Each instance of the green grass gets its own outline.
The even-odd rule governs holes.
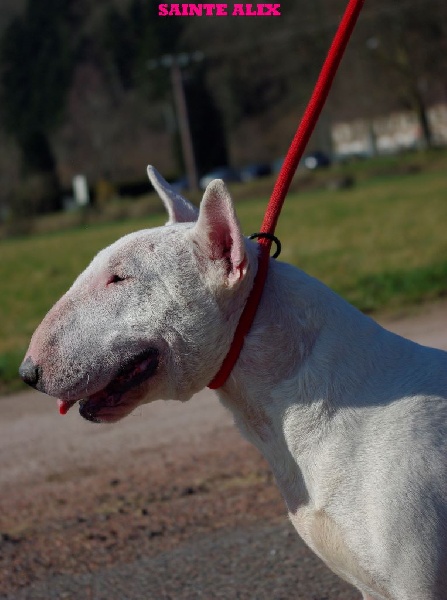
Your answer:
[[[333,192],[325,189],[290,194],[284,206],[277,231],[283,245],[282,260],[292,263],[320,279],[361,309],[370,312],[417,303],[447,294],[447,177],[444,168],[416,173],[395,175],[379,172],[373,177],[358,177],[359,183],[351,189]],[[85,268],[97,251],[128,232],[161,224],[165,219],[161,214],[116,224],[99,225],[27,238],[0,241],[0,276],[1,280],[0,315],[0,391],[17,389],[19,385],[16,373],[33,331],[48,309],[68,288],[78,273]],[[264,198],[237,200],[237,211],[246,234],[259,230],[267,200]]]
[[[285,205],[278,228],[278,234],[284,245],[282,259],[292,263],[322,280],[363,311],[375,311],[433,298],[447,293],[447,238],[445,234],[447,223],[447,176],[440,172],[376,178],[347,191],[333,192],[321,191],[289,197]]]

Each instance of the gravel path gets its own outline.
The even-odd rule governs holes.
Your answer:
[[[358,600],[358,593],[331,573],[302,543],[286,519],[285,509],[265,461],[236,432],[229,417],[211,393],[205,390],[188,403],[157,402],[114,426],[96,426],[80,419],[75,409],[63,418],[58,415],[55,401],[38,394],[28,392],[0,400],[1,419],[0,426],[0,600],[45,599],[101,600],[192,599]],[[383,321],[388,328],[422,343],[447,349],[447,302],[421,308],[417,313]]]

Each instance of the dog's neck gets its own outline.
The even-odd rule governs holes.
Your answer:
[[[357,358],[361,348],[358,339],[374,341],[383,329],[352,307],[321,283],[288,265],[273,262],[256,319],[247,338],[239,360],[226,384],[218,393],[223,404],[231,410],[243,435],[258,448],[269,462],[290,511],[307,502],[311,493],[307,480],[306,466],[310,455],[318,451],[322,438],[332,426],[332,421],[342,413],[345,402],[364,379],[369,366]],[[351,356],[356,356],[356,373],[349,372]],[[341,349],[343,349],[343,365],[341,361]]]

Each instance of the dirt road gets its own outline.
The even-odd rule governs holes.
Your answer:
[[[0,599],[31,599],[160,600],[230,599],[357,600],[359,595],[324,567],[305,547],[286,520],[285,509],[265,462],[237,433],[230,418],[210,392],[204,391],[187,404],[156,402],[114,426],[98,426],[83,421],[74,409],[65,418],[58,415],[55,401],[36,393],[28,392],[0,400]],[[447,349],[447,302],[424,307],[411,316],[383,320],[387,327],[418,342]]]

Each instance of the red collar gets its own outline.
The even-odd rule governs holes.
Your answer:
[[[262,294],[267,275],[270,258],[270,249],[278,218],[293,177],[318,119],[327,97],[337,70],[365,0],[350,0],[340,23],[316,84],[314,90],[287,154],[274,187],[264,218],[259,241],[259,250],[258,267],[253,286],[236,329],[230,349],[218,372],[208,385],[209,389],[217,389],[223,386],[231,372],[241,352],[245,337],[249,331],[255,316]]]

